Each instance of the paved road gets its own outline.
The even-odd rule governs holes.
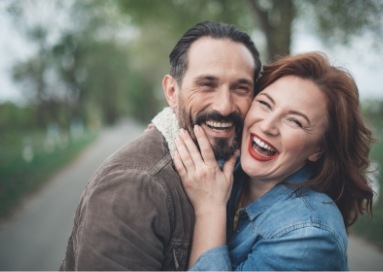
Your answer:
[[[99,139],[78,158],[54,177],[47,185],[34,195],[27,199],[14,216],[0,225],[0,270],[14,270],[18,271],[35,270],[57,270],[64,255],[67,240],[72,227],[74,213],[81,194],[89,178],[105,158],[123,144],[135,138],[143,131],[143,127],[130,120],[126,120],[119,125],[104,132]],[[383,252],[379,251],[358,237],[350,237],[349,261],[351,270],[383,270]]]

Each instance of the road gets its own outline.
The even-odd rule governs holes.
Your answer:
[[[28,198],[11,218],[0,225],[0,270],[15,270],[19,271],[32,270],[57,270],[65,253],[66,245],[72,227],[74,214],[82,192],[89,179],[101,163],[113,152],[125,143],[135,138],[142,132],[144,128],[131,120],[125,120],[115,127],[105,130],[95,142],[73,162],[50,180],[39,192]]]
[[[144,128],[131,120],[125,120],[118,125],[103,132],[97,141],[93,144],[74,161],[56,175],[39,191],[25,201],[14,215],[6,221],[0,224],[0,270],[26,271],[28,270],[53,271],[58,269],[65,252],[66,245],[72,226],[74,213],[83,190],[90,177],[106,157],[116,150],[125,143],[135,138],[142,132]],[[349,262],[351,270],[366,270],[370,271],[383,270],[383,253],[360,238],[351,236],[349,250]]]

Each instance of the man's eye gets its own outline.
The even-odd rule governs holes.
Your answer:
[[[202,87],[206,87],[213,88],[214,87],[214,83],[212,82],[201,82],[199,85]]]
[[[238,86],[237,90],[238,90],[242,92],[246,92],[246,93],[250,92],[250,90],[248,86]]]

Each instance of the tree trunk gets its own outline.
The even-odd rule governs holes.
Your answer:
[[[290,55],[290,47],[292,31],[292,25],[295,14],[295,10],[293,0],[271,0],[267,3],[256,0],[248,0],[250,7],[253,12],[256,19],[259,22],[260,26],[265,34],[267,45],[267,61],[271,61],[279,56]]]

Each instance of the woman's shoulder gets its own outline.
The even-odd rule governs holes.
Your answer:
[[[344,225],[342,216],[335,202],[325,194],[306,189],[297,189],[287,197],[282,199],[275,203],[262,213],[257,223],[257,226],[260,231],[264,231],[271,236],[284,233],[291,231],[305,231],[309,228],[314,230],[317,229],[319,233],[324,230],[340,236],[346,235],[345,227]]]

